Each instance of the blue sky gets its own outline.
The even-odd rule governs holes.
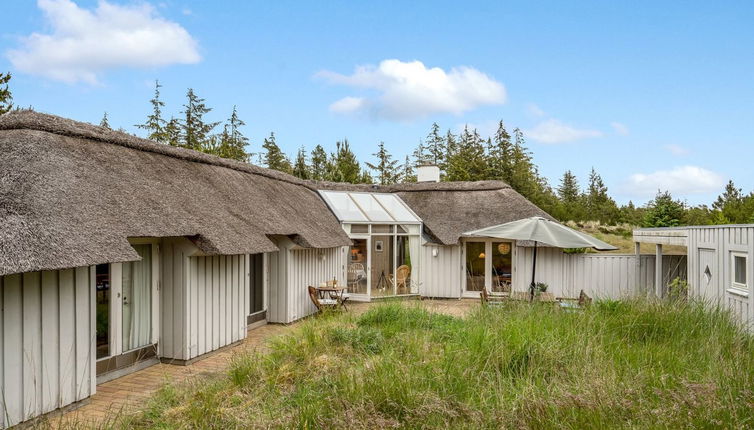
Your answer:
[[[282,148],[291,155],[302,145],[309,149],[318,143],[331,150],[336,140],[347,137],[361,160],[368,159],[381,139],[397,158],[410,154],[435,120],[445,129],[459,130],[466,123],[490,134],[497,119],[523,129],[542,173],[555,185],[565,169],[573,170],[584,184],[590,168],[594,165],[618,201],[644,203],[657,188],[668,189],[691,204],[711,202],[729,178],[746,191],[754,190],[754,24],[753,2],[408,2],[239,2],[165,1],[4,0],[6,17],[0,39],[0,70],[13,71],[12,90],[17,104],[95,124],[107,110],[112,125],[130,130],[148,114],[153,79],[161,80],[167,113],[179,114],[187,87],[191,87],[214,108],[210,119],[223,120],[236,104],[255,152],[268,132],[274,131]]]

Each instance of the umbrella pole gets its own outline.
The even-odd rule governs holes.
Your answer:
[[[533,257],[532,276],[532,280],[530,286],[530,301],[533,301],[534,297],[535,289],[535,274],[536,270],[537,250],[537,241],[534,241]]]

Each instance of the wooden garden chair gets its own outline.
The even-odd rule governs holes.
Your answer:
[[[318,292],[316,288],[312,286],[308,286],[308,293],[310,298],[313,303],[317,308],[320,313],[326,308],[334,308],[338,306],[338,300],[330,298],[320,298]]]

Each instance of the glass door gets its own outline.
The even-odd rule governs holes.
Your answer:
[[[466,291],[473,292],[478,292],[485,288],[486,283],[485,279],[487,256],[485,242],[476,242],[468,241],[465,247]]]
[[[110,264],[101,264],[96,266],[96,279],[95,283],[96,287],[96,359],[108,357],[111,355],[111,291],[110,268]]]
[[[122,263],[122,348],[124,352],[151,344],[152,324],[152,245],[147,244],[143,245],[132,245],[142,260]]]
[[[512,251],[513,247],[511,242],[493,242],[491,244],[491,266],[489,274],[490,276],[490,293],[509,294],[512,290]]]
[[[369,262],[369,238],[355,238],[351,240],[353,243],[349,250],[347,269],[347,287],[349,293],[367,295],[369,294],[369,278],[368,274]]]

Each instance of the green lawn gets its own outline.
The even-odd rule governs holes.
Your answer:
[[[152,399],[145,413],[121,417],[112,425],[123,428],[533,428],[669,428],[754,428],[754,339],[730,324],[726,313],[708,312],[694,303],[598,302],[585,312],[567,313],[545,305],[513,304],[474,311],[464,319],[429,313],[416,304],[390,303],[375,306],[362,315],[340,314],[310,318],[286,336],[275,339],[270,354],[238,356],[227,374],[178,386],[166,386]]]

